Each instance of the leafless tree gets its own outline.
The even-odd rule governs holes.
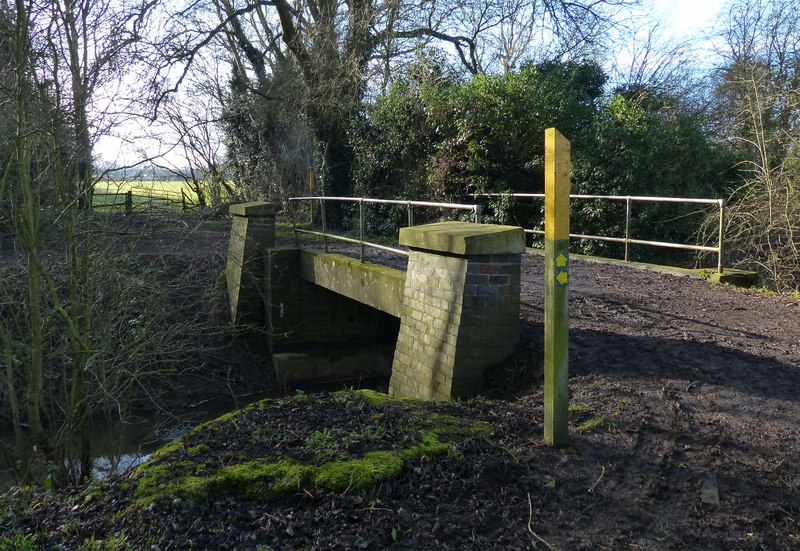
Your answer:
[[[607,46],[610,29],[620,25],[619,17],[624,12],[638,5],[638,1],[617,0],[586,2],[569,2],[546,0],[505,0],[499,1],[472,0],[457,4],[452,16],[447,19],[447,23],[455,26],[474,43],[475,52],[466,67],[472,73],[483,72],[512,71],[523,60],[543,61],[557,59],[564,61],[586,57],[599,57]]]
[[[310,146],[318,150],[326,194],[348,193],[353,155],[347,137],[349,126],[358,115],[370,87],[389,81],[394,66],[412,57],[421,48],[436,46],[451,54],[464,71],[474,74],[498,68],[509,70],[524,56],[535,56],[534,45],[555,56],[584,51],[598,42],[603,30],[614,22],[613,16],[619,9],[635,4],[637,0],[509,0],[499,3],[487,0],[470,0],[466,2],[387,0],[356,0],[342,3],[332,0],[264,0],[215,0],[210,4],[193,3],[171,16],[162,36],[153,42],[156,50],[171,53],[167,58],[152,57],[155,106],[189,78],[192,64],[210,48],[222,48],[233,66],[234,79],[240,86],[239,97],[247,96],[262,103],[282,106],[265,110],[272,115],[280,110],[288,120],[307,126]]]
[[[5,61],[13,78],[0,100],[11,106],[9,114],[14,129],[10,155],[4,160],[0,198],[10,197],[11,240],[23,252],[21,260],[13,258],[9,270],[3,273],[0,325],[0,347],[4,376],[0,386],[2,414],[8,414],[15,441],[11,449],[20,478],[28,481],[41,474],[37,467],[47,464],[55,484],[85,479],[91,472],[90,423],[102,405],[122,398],[96,385],[106,366],[96,340],[102,311],[100,296],[104,277],[90,208],[91,194],[92,181],[92,145],[98,121],[92,118],[94,94],[107,80],[118,77],[152,5],[112,0],[97,2],[17,0],[14,5],[0,4],[4,23],[0,39],[8,47]]]
[[[153,160],[154,164],[168,170],[192,190],[200,207],[219,205],[224,197],[228,201],[240,198],[236,189],[227,181],[224,142],[221,126],[222,112],[227,93],[222,84],[218,66],[208,68],[201,79],[195,77],[191,86],[187,86],[180,93],[165,99],[160,118],[169,135],[160,137],[163,141],[171,143],[173,150],[179,160],[171,160],[175,155]]]
[[[720,52],[726,62],[717,70],[716,102],[718,106],[718,133],[736,149],[745,160],[742,166],[745,178],[740,188],[733,192],[728,234],[740,253],[740,257],[755,262],[765,276],[777,286],[796,288],[800,283],[800,127],[800,22],[797,16],[800,6],[798,0],[782,0],[771,2],[756,0],[739,0],[731,5],[722,23],[721,37],[725,45]]]

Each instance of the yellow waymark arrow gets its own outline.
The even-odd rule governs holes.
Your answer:
[[[568,259],[567,256],[562,253],[556,257],[555,261],[555,265],[560,268],[566,267],[568,263]]]
[[[562,271],[557,274],[555,278],[558,283],[562,285],[566,285],[568,281],[568,272],[566,271]]]

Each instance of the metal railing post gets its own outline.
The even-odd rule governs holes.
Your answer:
[[[297,232],[296,213],[296,202],[289,199],[288,203],[290,216],[295,242],[295,246],[299,248],[299,233]]]
[[[299,247],[299,234],[307,234],[322,237],[324,245],[324,251],[329,252],[329,239],[338,240],[359,245],[362,262],[365,256],[366,246],[408,256],[407,251],[366,240],[366,222],[364,210],[364,205],[369,203],[399,205],[406,206],[410,226],[415,225],[414,214],[414,207],[418,206],[445,209],[455,209],[473,212],[475,222],[480,222],[482,211],[481,205],[432,202],[424,201],[379,199],[375,198],[355,197],[306,196],[288,198],[289,202],[304,201],[319,202],[320,215],[322,227],[320,231],[298,228],[298,213],[294,204],[290,214],[296,237],[296,241]],[[359,237],[348,237],[328,232],[328,226],[326,205],[327,201],[343,201],[359,204]]]
[[[624,259],[626,262],[629,261],[630,237],[630,225],[632,205],[631,196],[626,196],[626,213],[625,236],[625,246]]]
[[[359,230],[360,252],[360,261],[363,262],[364,260],[364,221],[363,202],[363,198],[359,198],[358,202],[359,204]]]
[[[320,198],[321,219],[322,223],[323,243],[323,248],[324,252],[328,253],[327,227],[326,224],[326,212],[324,198]]]
[[[315,171],[310,169],[309,176],[309,195],[314,196],[315,194]],[[313,226],[315,216],[314,209],[314,201],[311,201],[309,206],[310,214],[310,222]]]
[[[723,275],[724,271],[724,226],[725,222],[726,200],[721,198],[719,201],[719,220],[720,218],[719,226],[718,249],[718,273]]]

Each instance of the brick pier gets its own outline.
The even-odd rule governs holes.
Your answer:
[[[511,355],[518,340],[519,327],[520,265],[521,254],[524,249],[524,232],[517,227],[450,222],[400,229],[400,243],[411,248],[404,289],[400,331],[393,361],[390,391],[391,395],[433,399],[445,399],[473,396],[484,389],[485,369],[504,360]]]

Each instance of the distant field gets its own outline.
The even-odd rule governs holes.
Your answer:
[[[156,210],[177,212],[197,208],[196,195],[184,181],[154,181],[142,180],[140,181],[102,181],[97,183],[94,188],[93,207],[100,209],[104,212],[126,212],[126,195],[130,190],[132,194],[130,207],[133,212],[143,212]]]
[[[181,190],[191,198],[194,198],[194,194],[185,182],[176,180],[172,181],[153,181],[143,180],[141,181],[122,181],[118,182],[106,181],[102,181],[97,183],[94,188],[96,194],[110,193],[117,194],[115,193],[123,194],[131,190],[135,196],[136,195],[170,198],[181,198]]]

